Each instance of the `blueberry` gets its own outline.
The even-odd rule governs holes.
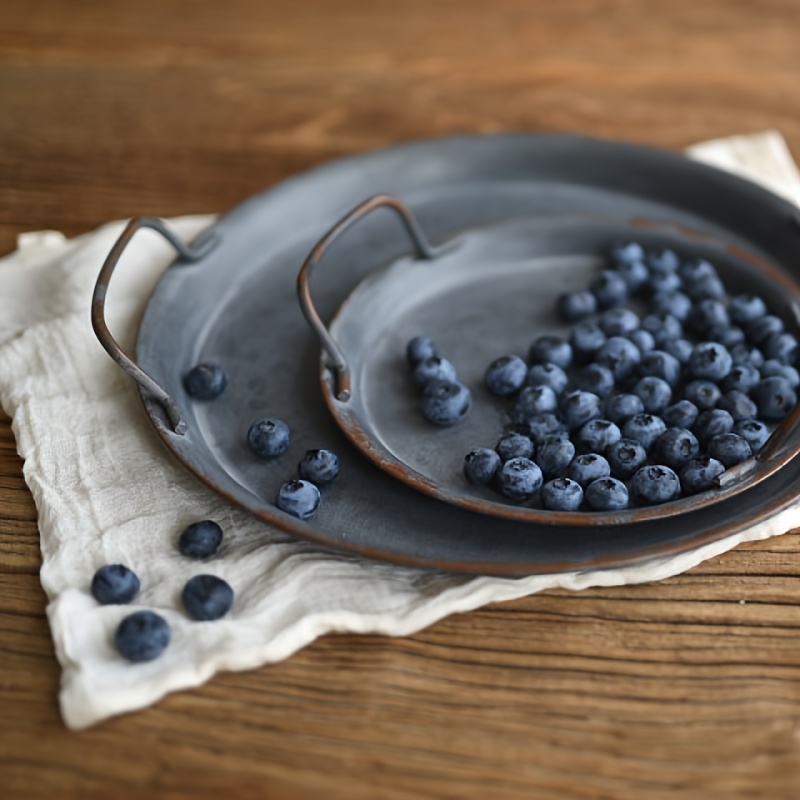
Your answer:
[[[646,260],[651,268],[663,272],[673,272],[677,270],[680,264],[680,259],[674,251],[664,248],[648,252]]]
[[[424,360],[436,357],[439,355],[432,339],[426,336],[416,336],[409,341],[407,346],[406,353],[407,362],[412,369]]]
[[[619,265],[620,264],[639,262],[645,258],[645,252],[641,245],[634,241],[617,245],[612,248],[610,252],[611,259]]]
[[[749,294],[741,294],[732,298],[728,308],[730,317],[733,322],[739,325],[745,325],[767,314],[767,308],[765,302],[760,297]]]
[[[513,419],[525,420],[537,415],[553,413],[558,407],[558,397],[553,389],[545,385],[528,386],[523,389],[514,408]]]
[[[733,366],[731,370],[721,383],[721,388],[725,391],[737,391],[745,393],[749,392],[761,379],[761,373],[755,367],[745,364]]]
[[[597,352],[595,356],[595,362],[610,369],[616,381],[623,380],[633,374],[641,360],[641,352],[630,340],[620,337],[611,337],[606,342]]]
[[[583,499],[583,491],[581,486],[573,480],[564,477],[550,480],[541,487],[541,497],[543,506],[547,509],[559,511],[574,511],[578,509]]]
[[[332,451],[325,449],[314,449],[306,451],[298,466],[298,474],[301,479],[309,481],[319,487],[332,483],[339,476],[339,463],[338,458]]]
[[[318,509],[320,502],[320,491],[312,482],[300,479],[295,479],[281,485],[276,500],[276,506],[286,513],[303,520],[310,519]]]
[[[552,363],[564,369],[568,368],[572,362],[572,348],[568,342],[557,336],[546,335],[537,338],[530,347],[529,352],[529,361],[531,364],[540,363]]]
[[[413,373],[413,381],[421,388],[434,381],[448,381],[453,382],[457,381],[457,376],[456,369],[450,361],[437,355],[424,359],[416,364]]]
[[[648,285],[650,278],[650,271],[647,266],[643,261],[631,261],[627,262],[620,262],[615,265],[614,270],[623,280],[627,287],[629,295],[634,295],[638,293]]]
[[[121,655],[129,661],[135,663],[141,663],[151,661],[159,657],[169,644],[171,636],[169,625],[161,616],[150,611],[145,610],[136,612],[124,618],[117,628],[114,639],[116,648]]]
[[[643,355],[638,371],[641,376],[650,376],[659,378],[665,381],[669,386],[674,388],[678,383],[681,377],[681,363],[676,357],[667,352],[659,350],[654,350]]]
[[[749,420],[743,420],[735,423],[733,431],[747,441],[751,448],[752,453],[756,453],[764,446],[770,435],[769,429],[765,423],[759,420],[751,419]]]
[[[525,420],[523,424],[519,426],[511,426],[511,428],[517,432],[523,432],[531,438],[534,442],[538,444],[540,440],[546,436],[562,432],[566,432],[566,427],[560,419],[554,414],[541,414]],[[507,426],[506,430],[511,429]]]
[[[256,456],[267,460],[275,458],[283,454],[288,449],[290,442],[290,430],[287,424],[278,418],[265,418],[256,421],[250,426],[247,436],[247,442],[250,449]]]
[[[652,351],[656,348],[655,340],[651,333],[643,329],[640,328],[627,335],[628,339],[635,344],[642,354]]]
[[[643,413],[635,416],[624,423],[622,430],[623,436],[627,439],[632,439],[639,442],[646,450],[650,450],[658,438],[666,429],[666,425],[660,417],[647,413]]]
[[[632,392],[641,399],[646,413],[653,414],[660,414],[670,403],[672,399],[672,390],[667,382],[659,377],[648,376],[640,379],[635,385]]]
[[[784,324],[782,320],[776,316],[772,315],[765,315],[754,320],[746,325],[745,331],[749,340],[754,344],[759,346],[766,342],[771,336],[783,333],[784,329]]]
[[[201,559],[209,558],[215,554],[220,546],[223,536],[223,531],[218,523],[207,519],[190,524],[180,535],[178,546],[180,553],[188,558]]]
[[[550,479],[562,475],[575,455],[575,446],[569,438],[559,434],[552,434],[541,439],[537,444],[537,451],[536,460],[545,478]]]
[[[566,472],[566,476],[577,483],[583,488],[595,480],[605,477],[609,477],[611,473],[611,469],[609,463],[606,458],[597,453],[587,453],[576,456],[569,465]]]
[[[573,383],[575,388],[582,391],[592,393],[600,397],[605,397],[611,394],[614,389],[614,377],[611,371],[606,367],[596,364],[589,364],[576,372]]]
[[[561,319],[566,322],[571,323],[579,321],[594,314],[597,309],[597,302],[595,297],[590,291],[584,290],[579,290],[561,294],[557,301],[557,311]]]
[[[718,460],[727,468],[729,468],[746,460],[752,456],[752,451],[748,442],[742,437],[734,433],[727,433],[715,436],[708,443],[707,447],[708,455]]]
[[[654,312],[658,314],[668,314],[683,322],[687,320],[692,310],[692,302],[689,297],[680,292],[672,292],[660,291],[655,293],[651,299],[651,306]]]
[[[644,412],[644,405],[641,398],[633,394],[625,393],[613,395],[606,400],[605,407],[605,417],[619,426],[631,417]]]
[[[518,433],[507,433],[500,438],[495,447],[495,450],[501,461],[505,462],[514,458],[532,458],[534,451],[534,446],[532,441],[528,437]]]
[[[623,438],[613,445],[609,447],[605,454],[613,476],[622,480],[627,480],[641,467],[647,462],[647,452],[640,442],[636,440]]]
[[[718,408],[726,411],[731,414],[734,421],[739,421],[754,418],[757,414],[757,409],[756,405],[752,399],[742,392],[737,390],[732,390],[722,395],[718,403]]]
[[[611,477],[603,477],[592,482],[585,490],[584,496],[589,506],[595,511],[606,511],[621,510],[627,507],[629,500],[628,490],[623,482]]]
[[[654,459],[674,470],[679,470],[688,463],[690,459],[698,455],[700,450],[699,442],[692,432],[683,428],[668,428],[658,439],[654,447]]]
[[[616,271],[605,270],[592,280],[589,287],[591,292],[595,295],[598,305],[602,310],[616,306],[622,305],[627,301],[629,294],[627,283]]]
[[[720,381],[728,375],[733,365],[732,357],[724,346],[715,342],[703,342],[694,347],[688,366],[690,372],[694,378],[715,381]]]
[[[652,270],[650,278],[648,282],[648,288],[652,294],[673,294],[681,290],[683,286],[683,282],[677,273],[672,271],[656,270]]]
[[[684,389],[684,398],[692,403],[701,411],[714,408],[721,396],[721,392],[718,386],[711,381],[705,380],[696,380],[687,384]]]
[[[553,390],[556,394],[561,394],[566,388],[568,384],[568,378],[565,371],[560,367],[554,364],[548,363],[543,364],[535,364],[529,368],[526,381],[529,386],[547,386]]]
[[[750,388],[755,385],[759,381],[761,377],[767,378],[777,376],[785,378],[788,381],[792,388],[797,389],[800,384],[800,375],[795,367],[785,364],[773,359],[765,361],[761,369],[760,374],[755,370],[755,374],[760,376],[755,380]],[[731,387],[735,389],[741,387]]]
[[[717,479],[725,470],[724,465],[717,460],[707,455],[702,455],[691,459],[687,465],[680,471],[680,479],[683,492],[687,495],[692,495],[718,487]]]
[[[117,604],[126,604],[130,602],[138,595],[140,588],[140,582],[136,574],[124,565],[117,564],[113,565],[105,565],[97,570],[93,577],[91,585],[91,592],[96,601],[102,605]]]
[[[782,363],[792,365],[795,361],[797,356],[798,344],[796,337],[789,333],[772,334],[763,344],[763,353],[766,359],[776,360]]]
[[[693,431],[701,443],[706,443],[712,438],[717,435],[731,432],[734,424],[734,421],[730,413],[721,409],[712,409],[704,411],[699,414],[693,429]]]
[[[712,299],[707,299],[699,302],[693,307],[689,315],[688,323],[690,328],[697,333],[703,335],[709,331],[716,327],[728,327],[730,322],[726,308],[720,301]]]
[[[540,488],[543,481],[542,471],[537,464],[526,458],[516,458],[505,462],[500,468],[497,474],[497,480],[499,488],[503,495],[517,501],[521,501],[531,498]]]
[[[500,457],[496,451],[488,448],[478,448],[470,451],[466,456],[464,462],[464,474],[469,482],[476,485],[486,485],[490,483],[494,477],[501,463]]]
[[[632,478],[631,485],[634,493],[638,499],[649,505],[661,504],[679,498],[681,494],[681,484],[678,476],[669,466],[660,465],[647,465],[638,470]]]
[[[720,301],[724,299],[726,294],[725,286],[718,276],[706,276],[694,282],[684,282],[684,290],[694,302],[701,302],[707,300],[713,300]]]
[[[755,347],[751,347],[746,344],[734,345],[730,350],[734,365],[740,365],[744,364],[752,366],[759,370],[763,365],[765,360],[763,355],[759,349]]]
[[[582,426],[574,438],[577,451],[583,453],[602,452],[621,438],[620,428],[614,423],[608,420],[594,419]]]
[[[422,414],[429,422],[441,426],[450,426],[458,423],[465,417],[471,405],[471,392],[462,384],[457,382],[443,381],[433,381],[424,388],[420,402]]]
[[[198,400],[212,400],[219,396],[227,386],[227,375],[218,364],[210,363],[201,363],[190,369],[183,377],[184,388],[190,396]]]
[[[683,328],[680,321],[672,315],[667,313],[653,313],[644,317],[642,321],[642,327],[649,332],[654,338],[657,346],[663,349],[663,345],[670,340],[679,339],[683,337]]]
[[[745,333],[740,327],[732,325],[716,325],[705,332],[705,338],[709,341],[714,341],[719,343],[729,349],[745,342]]]
[[[185,585],[182,592],[182,598],[183,604],[189,616],[198,621],[208,621],[220,619],[228,613],[233,605],[234,593],[230,585],[221,578],[211,575],[199,575],[191,578]]]
[[[692,344],[688,339],[677,338],[679,339],[669,340],[662,343],[661,349],[674,357],[683,365],[688,364],[693,348]]]
[[[486,387],[494,394],[500,396],[507,396],[516,392],[523,386],[527,377],[528,369],[527,364],[517,355],[507,355],[493,361],[486,370],[484,378]],[[450,377],[445,380],[455,380],[455,377]]]
[[[661,414],[662,418],[668,427],[689,429],[693,427],[699,413],[698,409],[691,401],[683,399],[666,408]]]
[[[708,277],[718,277],[716,269],[709,262],[702,259],[695,259],[697,260],[687,261],[679,266],[678,271],[682,279],[688,283],[693,283]]]
[[[570,342],[575,361],[578,363],[585,363],[592,360],[597,352],[607,342],[607,337],[598,324],[593,322],[584,322],[575,326],[570,337]]]
[[[593,393],[576,390],[566,395],[561,402],[561,411],[563,420],[568,429],[572,430],[580,427],[590,420],[601,417],[601,402],[599,397]]]
[[[757,405],[760,417],[772,420],[778,420],[787,416],[797,402],[796,393],[786,378],[779,376],[764,378],[751,391],[751,396]]]
[[[600,318],[600,325],[603,331],[608,337],[617,336],[626,336],[637,330],[640,326],[640,318],[636,313],[626,308],[613,308],[605,311]]]

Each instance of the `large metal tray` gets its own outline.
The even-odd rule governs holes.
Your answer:
[[[222,495],[266,521],[321,544],[396,563],[456,571],[512,575],[614,566],[656,556],[684,551],[728,535],[781,510],[794,500],[800,459],[794,458],[750,489],[701,509],[688,506],[682,515],[569,528],[488,517],[423,495],[379,469],[345,438],[328,411],[319,388],[319,346],[295,301],[296,272],[315,242],[347,210],[368,195],[390,191],[410,207],[434,244],[475,228],[515,217],[602,217],[616,233],[654,224],[669,227],[679,246],[696,248],[704,239],[724,241],[728,256],[789,274],[800,264],[800,232],[795,211],[784,201],[744,181],[667,152],[580,137],[508,135],[446,139],[410,145],[331,163],[247,201],[202,234],[164,274],[145,312],[136,348],[137,363],[152,381],[141,390],[147,412],[168,448],[198,477]],[[405,233],[390,214],[376,214],[329,249],[326,266],[313,279],[319,313],[328,320],[350,292],[374,267],[397,260],[411,250]],[[272,505],[280,484],[292,476],[305,449],[326,446],[340,453],[342,477],[326,492],[318,514],[307,524],[284,514]],[[244,438],[251,421],[268,413],[288,420],[294,434],[290,452],[275,462],[263,463],[249,453]],[[184,392],[180,376],[203,359],[224,363],[231,380],[224,394],[213,403],[193,403]],[[115,258],[98,283],[103,295]],[[775,455],[795,446],[788,436]]]

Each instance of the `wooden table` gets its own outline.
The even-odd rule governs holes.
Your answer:
[[[37,574],[40,563],[35,508],[25,487],[7,417],[0,420],[0,797],[118,796],[318,798],[794,798],[800,795],[800,536],[794,534],[738,549],[677,578],[651,585],[570,593],[555,591],[445,620],[411,638],[328,636],[281,664],[246,673],[221,675],[199,690],[172,695],[155,707],[76,734],[65,731],[57,711],[58,675]],[[534,2],[460,0],[253,2],[73,2],[3,0],[0,26],[0,252],[10,251],[21,231],[50,228],[76,235],[112,218],[222,211],[268,185],[332,157],[411,139],[465,131],[576,131],[676,148],[707,138],[777,127],[800,157],[800,6],[796,0],[679,0],[655,5],[644,0],[558,0]]]

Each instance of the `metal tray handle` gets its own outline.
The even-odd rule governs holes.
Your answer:
[[[429,242],[411,211],[397,197],[382,194],[370,197],[359,204],[338,221],[318,242],[304,262],[297,277],[297,289],[300,305],[307,320],[316,333],[329,360],[328,367],[334,372],[336,400],[347,402],[351,396],[351,383],[350,370],[344,354],[321,319],[313,303],[309,283],[312,271],[321,261],[330,246],[346,231],[374,210],[384,207],[391,209],[398,214],[415,247],[417,257],[424,259],[434,259],[448,247],[434,247]]]
[[[101,269],[94,288],[91,309],[91,320],[93,329],[100,343],[115,362],[163,407],[174,433],[182,436],[186,431],[186,425],[173,399],[159,384],[148,375],[129,357],[124,353],[110,332],[105,317],[105,302],[111,278],[122,254],[136,232],[143,228],[148,228],[161,234],[175,249],[184,260],[194,262],[205,256],[216,245],[216,237],[210,237],[197,246],[191,247],[180,240],[161,219],[141,217],[130,220],[126,227],[112,248]]]

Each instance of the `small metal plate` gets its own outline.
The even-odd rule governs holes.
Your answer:
[[[494,518],[457,508],[420,493],[380,470],[345,438],[329,412],[319,388],[319,344],[302,316],[295,295],[295,277],[310,248],[341,215],[369,195],[388,191],[408,204],[431,239],[442,241],[479,226],[519,216],[601,215],[627,225],[637,218],[706,232],[789,272],[800,264],[800,237],[790,205],[748,183],[670,153],[580,137],[511,135],[446,139],[409,145],[332,163],[249,200],[212,226],[220,242],[198,263],[176,261],[163,276],[144,314],[136,349],[138,363],[173,396],[189,428],[182,437],[167,430],[160,405],[144,397],[146,409],[168,449],[209,487],[264,520],[311,541],[356,554],[408,565],[464,572],[513,575],[615,566],[655,556],[682,552],[721,538],[783,509],[794,500],[800,461],[796,458],[755,488],[713,506],[677,517],[620,525],[568,528]],[[377,266],[392,263],[409,252],[408,240],[391,214],[376,214],[333,246],[313,284],[319,312],[329,320],[355,286]],[[292,476],[305,449],[325,446],[338,452],[343,472],[326,492],[318,514],[307,524],[282,513],[272,505],[280,484]],[[244,443],[249,423],[264,415],[283,417],[293,429],[292,446],[285,456],[269,464],[255,459]],[[218,361],[231,378],[225,393],[212,403],[193,403],[183,390],[181,376],[199,361]]]

